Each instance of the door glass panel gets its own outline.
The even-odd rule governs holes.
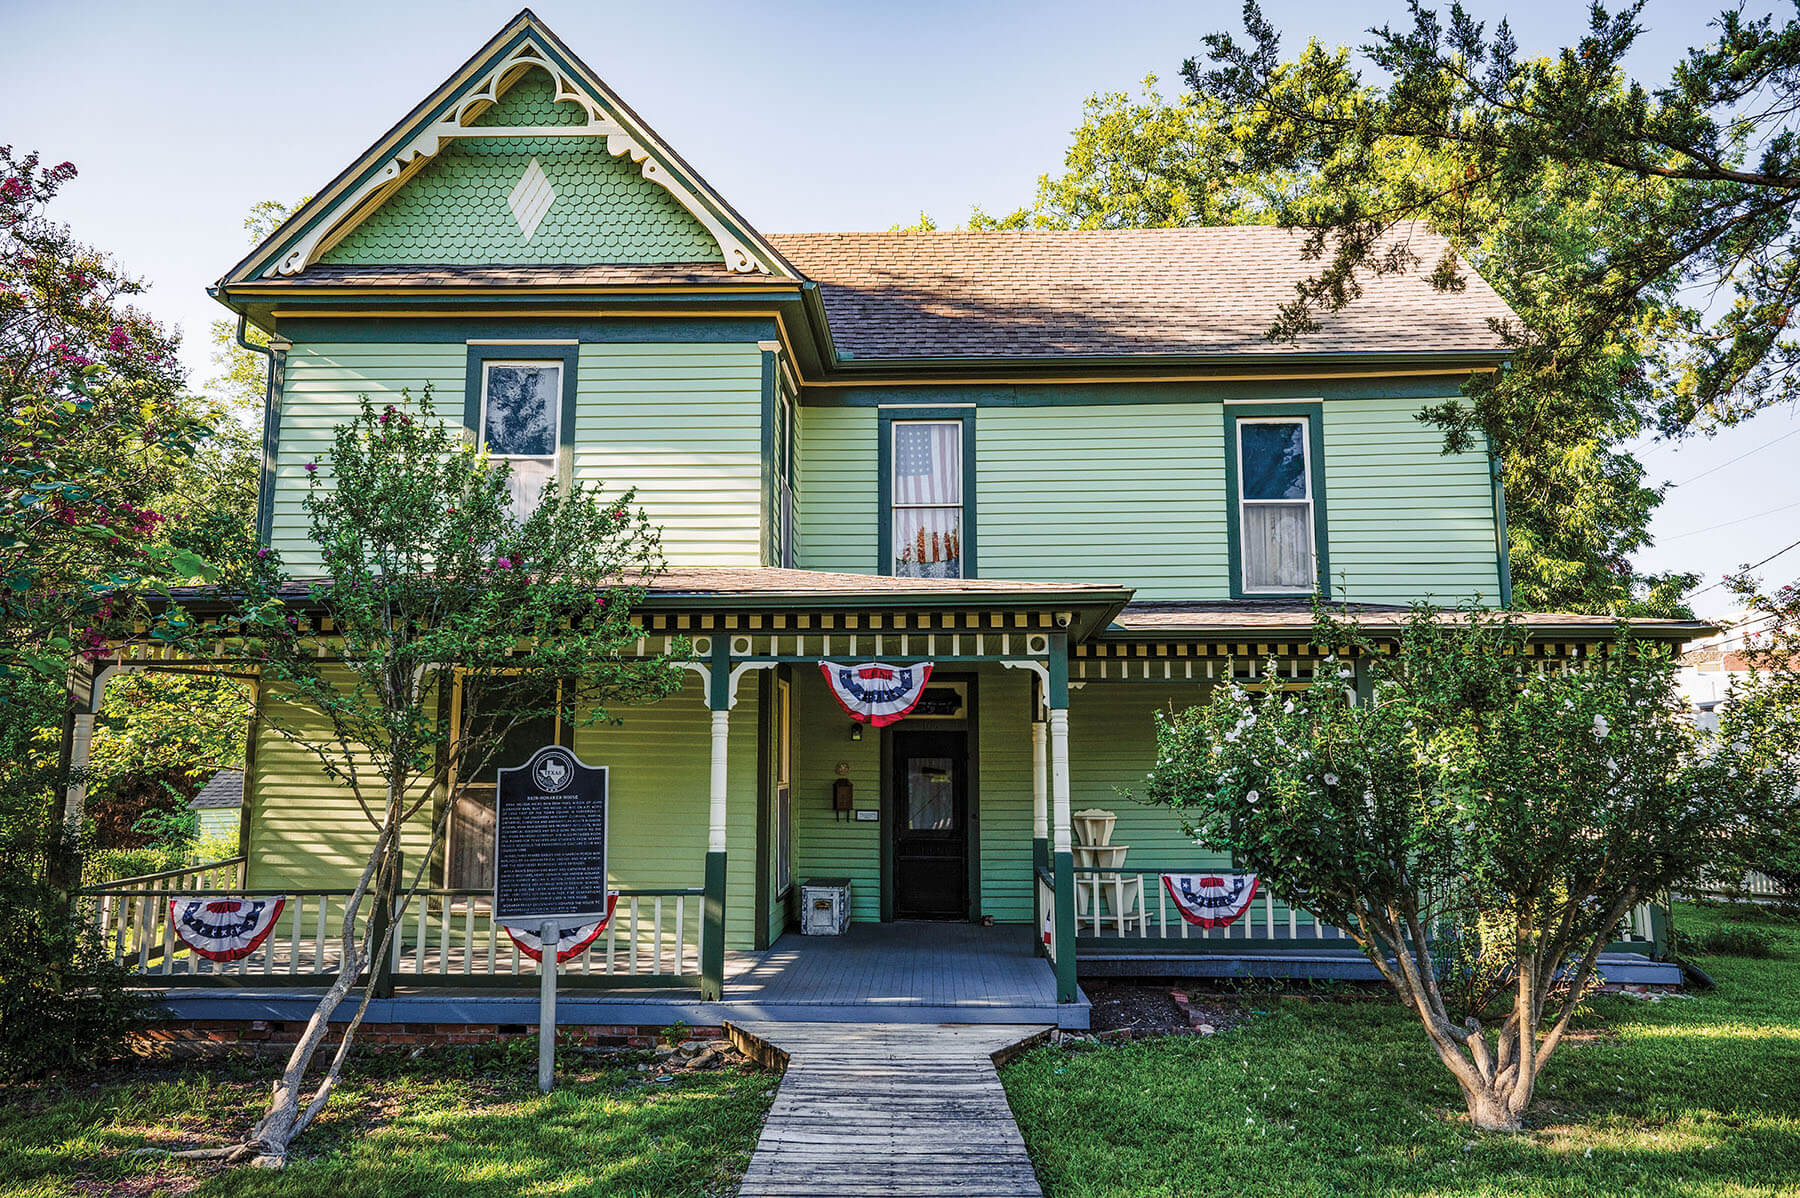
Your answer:
[[[914,831],[948,831],[956,828],[955,791],[952,759],[948,757],[917,757],[909,760],[907,772],[907,827]]]

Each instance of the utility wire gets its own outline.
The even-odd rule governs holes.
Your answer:
[[[1796,428],[1699,473],[1672,485],[1676,487],[1685,486],[1770,447],[1786,439],[1800,434],[1800,428]]]
[[[1658,543],[1670,541],[1729,527],[1800,506],[1800,500],[1710,526],[1657,538]]]
[[[1788,545],[1765,558],[1744,568],[1740,573],[1747,573],[1760,567],[1790,551],[1800,546],[1800,540]],[[1725,578],[1691,593],[1686,597],[1690,599],[1725,584]]]

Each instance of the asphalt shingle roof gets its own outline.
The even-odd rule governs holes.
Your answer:
[[[188,805],[191,810],[235,808],[241,807],[245,774],[240,770],[223,769],[216,772],[213,776],[190,801]]]
[[[1280,305],[1295,298],[1295,284],[1316,274],[1324,263],[1303,258],[1302,233],[1264,225],[1152,230],[772,234],[768,240],[803,273],[820,284],[835,343],[857,359],[1222,354],[1499,352],[1503,343],[1489,322],[1514,318],[1502,299],[1470,269],[1463,291],[1436,291],[1425,277],[1449,243],[1421,226],[1401,234],[1421,266],[1404,274],[1363,278],[1364,295],[1344,310],[1321,318],[1322,329],[1294,344],[1269,342],[1264,335]]]

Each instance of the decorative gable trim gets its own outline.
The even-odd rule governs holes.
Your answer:
[[[731,272],[794,275],[791,267],[714,192],[527,9],[400,124],[271,235],[221,280],[221,284],[299,275],[316,262],[446,146],[467,138],[528,137],[573,137],[599,139],[609,155],[629,158],[645,179],[663,188],[718,243],[724,264]],[[555,101],[578,103],[586,117],[585,124],[546,126],[472,125],[524,72],[542,68],[555,83]]]
[[[768,267],[685,185],[652,156],[644,141],[617,121],[546,54],[534,38],[527,38],[487,73],[439,118],[414,136],[379,171],[338,204],[334,212],[261,273],[264,277],[300,274],[343,237],[449,143],[462,138],[532,137],[570,137],[603,138],[607,153],[638,163],[642,177],[666,189],[718,242],[727,267],[737,273],[768,272]],[[520,75],[533,68],[547,71],[556,85],[555,101],[579,103],[587,117],[586,124],[559,126],[475,125],[468,123],[493,104]]]

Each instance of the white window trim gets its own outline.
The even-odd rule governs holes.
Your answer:
[[[900,541],[899,514],[904,511],[956,511],[958,515],[959,542],[967,537],[962,523],[966,513],[967,496],[964,492],[965,464],[962,456],[966,451],[962,419],[922,419],[897,419],[890,422],[889,432],[888,461],[890,465],[888,484],[889,530],[889,560],[887,568],[890,574],[898,570]],[[958,452],[957,475],[958,504],[943,504],[902,503],[897,500],[898,460],[898,432],[902,427],[945,426],[955,428]]]
[[[486,422],[491,374],[494,367],[526,367],[539,368],[554,367],[557,373],[557,381],[552,404],[554,437],[552,453],[545,455],[488,453],[491,458],[509,460],[550,461],[554,465],[558,458],[562,444],[562,396],[566,381],[562,374],[566,364],[561,359],[487,359],[482,362],[481,398],[477,429],[477,449],[486,453]]]
[[[1318,552],[1311,438],[1311,416],[1287,416],[1245,417],[1236,420],[1234,430],[1236,461],[1238,520],[1238,552],[1239,588],[1245,595],[1311,595],[1318,589]],[[1310,560],[1313,577],[1309,585],[1296,588],[1252,587],[1247,574],[1248,553],[1247,522],[1242,516],[1246,507],[1294,507],[1303,505],[1306,512],[1306,526],[1311,544]],[[1306,490],[1305,499],[1252,500],[1245,497],[1246,470],[1243,455],[1242,429],[1250,424],[1300,424],[1302,434],[1302,474]]]

